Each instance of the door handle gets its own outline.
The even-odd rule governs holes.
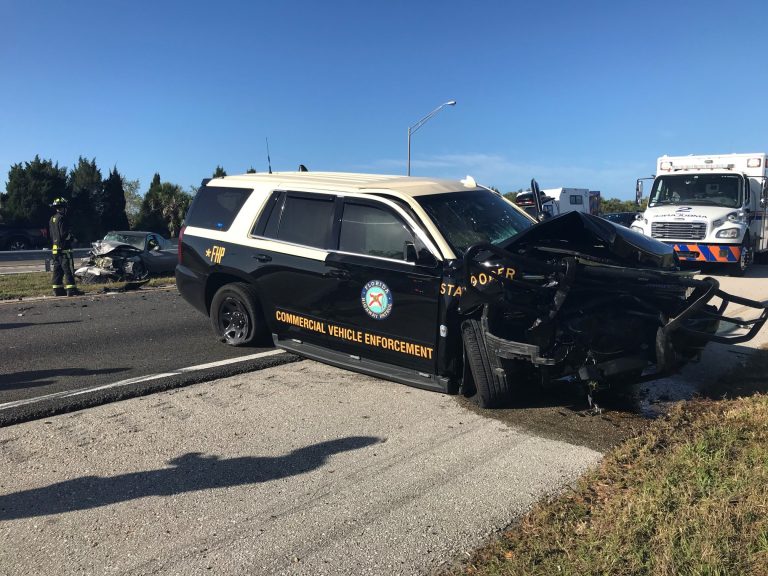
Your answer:
[[[264,254],[255,254],[257,255],[253,255],[253,258],[260,262],[265,262],[263,263],[269,262],[272,260],[271,256]]]
[[[326,275],[329,277],[344,280],[348,280],[351,275],[347,270],[339,269],[331,269]]]

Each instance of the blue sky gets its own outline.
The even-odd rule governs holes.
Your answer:
[[[765,3],[756,1],[642,2],[464,1],[248,1],[0,0],[0,181],[5,182],[11,165],[39,155],[71,168],[80,156],[95,158],[104,173],[115,164],[128,179],[139,179],[144,192],[154,172],[185,187],[198,183],[221,164],[229,174],[267,169],[265,138],[269,138],[273,170],[294,170],[301,162],[311,169],[403,174],[406,168],[407,128],[446,100],[458,100],[426,123],[412,138],[412,175],[458,178],[468,175],[505,192],[527,186],[534,176],[543,188],[563,186],[588,187],[608,197],[632,198],[635,178],[653,173],[657,155],[767,151],[768,139],[768,53],[764,39]]]

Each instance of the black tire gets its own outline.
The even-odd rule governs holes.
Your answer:
[[[744,276],[753,259],[752,256],[752,246],[748,235],[741,245],[740,257],[737,263],[729,265],[729,276],[738,277]]]
[[[26,250],[30,249],[30,245],[28,241],[22,237],[14,237],[9,240],[8,245],[8,250],[16,251],[17,250]]]
[[[258,298],[254,289],[246,283],[237,282],[225,285],[218,290],[211,301],[210,318],[214,332],[221,341],[232,346],[244,346],[249,345],[262,338],[265,331],[265,327],[260,311],[257,306]]]
[[[478,405],[483,408],[495,408],[508,402],[510,395],[509,387],[505,377],[495,375],[489,360],[483,334],[482,324],[476,320],[467,320],[462,325],[462,336],[464,345],[465,359],[468,365],[476,391],[474,398]],[[464,388],[471,389],[471,386],[465,385]]]

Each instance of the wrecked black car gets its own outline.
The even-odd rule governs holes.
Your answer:
[[[216,337],[229,345],[248,345],[270,335],[275,346],[327,363],[403,383],[447,393],[474,394],[482,407],[503,405],[521,388],[564,378],[588,390],[669,374],[698,356],[708,342],[742,342],[751,339],[765,323],[768,312],[763,304],[723,293],[714,278],[696,279],[691,272],[681,271],[671,247],[600,218],[582,213],[570,213],[538,223],[497,193],[476,184],[471,178],[460,181],[376,175],[299,172],[232,176],[204,182],[190,208],[180,242],[177,285],[183,297],[209,318]],[[726,316],[731,303],[754,310],[749,320]]]

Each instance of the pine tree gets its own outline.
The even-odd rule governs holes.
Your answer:
[[[69,174],[68,183],[71,194],[71,199],[68,213],[75,236],[81,241],[90,241],[103,236],[104,232],[100,217],[104,204],[102,175],[95,162],[95,158],[90,161],[80,156],[76,165]]]
[[[222,166],[217,165],[212,177],[214,178],[218,178],[225,177],[228,175]]]
[[[123,184],[124,180],[115,166],[110,172],[108,178],[104,181],[103,190],[103,201],[101,209],[101,223],[105,231],[112,230],[126,230],[129,226],[128,219],[126,213],[126,201],[125,192]]]
[[[58,197],[69,198],[69,191],[67,185],[67,169],[59,167],[58,163],[53,164],[52,160],[42,160],[37,156],[30,162],[14,164],[10,168],[0,215],[5,222],[38,227],[46,227],[52,212],[50,205],[53,200]]]
[[[162,214],[161,190],[162,186],[161,179],[159,173],[155,173],[149,188],[145,194],[143,199],[137,220],[136,228],[140,230],[164,233],[165,227],[165,223]]]

